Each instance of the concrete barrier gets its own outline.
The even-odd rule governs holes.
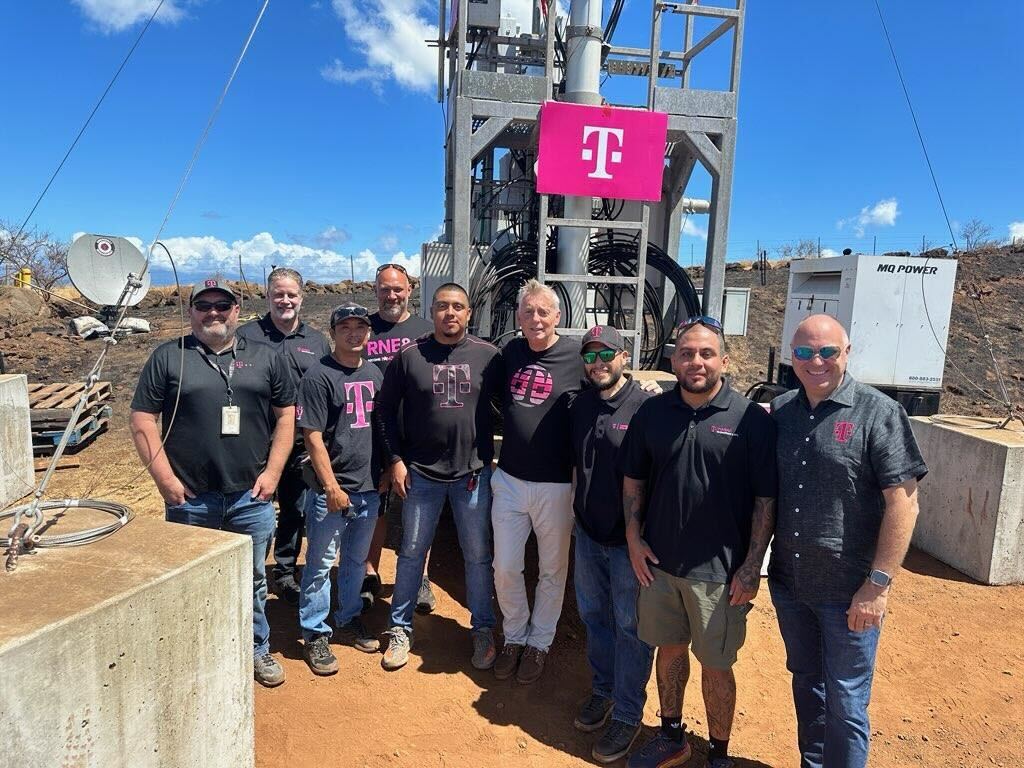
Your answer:
[[[987,584],[1024,583],[1024,430],[1019,422],[1006,429],[978,429],[980,420],[957,417],[938,417],[939,422],[927,417],[913,417],[912,427],[930,470],[920,487],[920,513],[913,539],[915,546],[977,580]]]
[[[24,374],[0,374],[0,509],[33,492],[34,488],[34,469],[27,378]]]
[[[22,558],[14,574],[0,573],[0,731],[4,735],[0,753],[21,765],[43,768],[253,767],[254,761],[252,645],[252,561],[250,540],[244,536],[138,518],[116,534],[84,547],[45,550]]]

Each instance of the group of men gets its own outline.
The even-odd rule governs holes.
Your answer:
[[[907,549],[916,516],[916,482],[927,472],[901,406],[845,373],[851,343],[841,325],[823,314],[806,318],[791,341],[800,388],[776,399],[770,413],[730,388],[723,326],[711,316],[692,317],[679,326],[671,361],[677,387],[656,395],[628,375],[629,354],[618,330],[596,325],[581,339],[557,334],[560,301],[550,288],[531,280],[519,291],[517,317],[522,334],[499,349],[468,333],[472,309],[465,289],[448,282],[430,296],[430,323],[408,313],[411,283],[404,267],[389,263],[376,273],[377,313],[350,302],[333,310],[328,339],[301,322],[302,278],[291,269],[277,269],[268,278],[269,313],[238,329],[239,300],[218,277],[197,283],[190,298],[191,335],[159,346],[145,366],[132,405],[132,437],[166,504],[167,520],[249,534],[253,547],[254,676],[263,686],[280,685],[285,672],[269,651],[265,562],[275,527],[273,495],[279,504],[273,576],[279,595],[298,605],[305,660],[319,676],[338,672],[331,640],[374,654],[381,643],[360,616],[380,593],[379,561],[388,508],[401,508],[401,540],[382,667],[394,671],[406,665],[415,640],[414,613],[432,610],[435,600],[424,571],[444,507],[451,509],[464,561],[472,667],[529,685],[542,676],[561,613],[573,537],[576,600],[586,631],[593,690],[575,715],[575,728],[598,735],[591,754],[605,764],[629,755],[630,768],[681,766],[693,754],[681,719],[691,651],[700,664],[712,768],[732,766],[728,748],[736,702],[735,664],[770,539],[775,538],[768,581],[792,675],[802,766],[864,766],[869,752],[867,708],[876,650],[891,580]],[[662,727],[636,751],[652,664],[655,669]],[[532,530],[537,541],[538,577],[531,611],[524,575],[525,549]],[[337,559],[337,607],[330,623],[330,569]],[[304,526],[307,552],[300,582],[295,575]],[[502,416],[502,444],[495,467],[495,416]],[[495,596],[503,618],[501,646],[496,642]]]

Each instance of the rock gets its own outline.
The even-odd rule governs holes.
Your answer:
[[[36,321],[40,319],[53,317],[53,313],[40,294],[33,290],[21,287],[7,286],[0,286],[0,327],[8,328],[21,323]]]

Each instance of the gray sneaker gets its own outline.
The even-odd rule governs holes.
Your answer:
[[[492,630],[488,628],[472,631],[473,654],[471,661],[473,668],[480,670],[486,670],[493,667],[497,656],[496,647]]]
[[[254,678],[257,682],[266,687],[275,687],[281,685],[285,680],[285,672],[276,659],[269,653],[266,653],[254,659]]]
[[[584,732],[593,732],[599,730],[607,722],[613,707],[613,701],[593,693],[583,705],[575,718],[574,727],[578,730]]]
[[[423,576],[417,596],[415,610],[416,612],[424,615],[429,614],[436,608],[436,599],[433,593],[431,585],[427,576]]]
[[[378,638],[369,632],[358,617],[355,617],[338,629],[338,636],[339,642],[353,647],[365,653],[375,653],[379,651],[380,645]]]
[[[314,674],[321,676],[334,675],[338,670],[338,661],[330,649],[327,635],[321,635],[304,643],[303,652],[304,657]]]
[[[411,636],[402,627],[393,627],[388,632],[390,639],[382,660],[382,667],[386,670],[391,671],[399,669],[407,664],[411,645]]]
[[[601,737],[595,744],[592,750],[592,756],[597,762],[605,764],[614,762],[626,756],[639,734],[641,729],[640,725],[629,725],[622,721],[613,719]]]

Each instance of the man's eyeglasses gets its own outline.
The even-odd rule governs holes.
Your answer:
[[[409,275],[405,267],[397,263],[386,263],[379,266],[376,271],[375,277],[380,275],[385,269],[395,269],[403,273],[408,279]]]
[[[234,306],[234,302],[225,300],[223,301],[212,302],[199,300],[192,303],[193,308],[202,313],[207,313],[213,310],[222,313],[228,312]]]
[[[694,326],[698,325],[702,325],[711,329],[719,333],[724,333],[724,329],[720,321],[713,317],[704,315],[690,317],[678,326],[677,333],[682,334]]]
[[[830,345],[821,347],[817,349],[809,346],[797,346],[792,348],[793,356],[797,359],[804,362],[812,360],[816,354],[824,360],[829,360],[838,356],[842,351],[842,347]]]
[[[588,351],[580,353],[584,364],[592,364],[599,360],[606,363],[612,361],[618,353],[617,350],[605,348],[598,351]]]

